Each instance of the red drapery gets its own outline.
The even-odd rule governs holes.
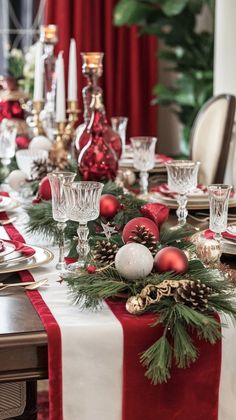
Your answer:
[[[115,28],[112,22],[113,11],[117,0],[46,0],[45,24],[54,23],[59,26],[59,43],[56,50],[64,50],[65,66],[67,72],[69,44],[71,36],[76,39],[77,47],[78,81],[78,94],[80,110],[82,108],[81,88],[87,84],[81,72],[81,60],[79,52],[86,51],[101,51],[105,52],[104,63],[104,73],[102,77],[101,84],[104,90],[104,101],[108,117],[120,115],[129,117],[128,135],[157,135],[157,108],[150,104],[152,97],[152,89],[157,80],[156,38],[149,36],[138,37],[138,29],[134,26],[130,28]]]

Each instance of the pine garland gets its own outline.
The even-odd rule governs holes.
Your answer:
[[[216,313],[228,316],[235,322],[236,316],[236,301],[233,286],[229,281],[227,272],[205,267],[200,260],[195,257],[189,261],[189,266],[186,274],[166,273],[161,274],[154,272],[142,279],[134,281],[128,281],[121,277],[113,265],[108,267],[103,267],[93,259],[93,252],[96,242],[104,240],[106,236],[102,233],[101,224],[102,220],[98,219],[88,224],[90,232],[91,259],[88,263],[95,265],[95,273],[89,274],[86,269],[79,277],[69,277],[65,278],[70,291],[71,298],[82,307],[94,310],[100,307],[103,299],[112,298],[121,294],[127,297],[139,295],[143,288],[149,285],[154,285],[154,289],[165,280],[176,280],[199,281],[211,290],[207,297],[206,311],[202,312],[196,308],[191,307],[183,302],[176,302],[173,296],[163,296],[159,301],[145,307],[144,311],[156,314],[156,319],[152,326],[154,328],[161,325],[163,329],[162,336],[140,355],[140,361],[146,370],[146,375],[154,385],[165,382],[171,377],[170,371],[173,364],[180,368],[186,368],[196,361],[199,355],[199,351],[191,333],[195,332],[197,338],[205,340],[213,345],[221,336],[221,325]],[[117,187],[114,183],[109,182],[104,186],[103,193],[115,194],[125,207],[114,217],[113,222],[118,225],[118,232],[112,235],[109,240],[120,248],[123,244],[121,234],[122,228],[128,220],[141,215],[139,208],[145,203],[130,194],[124,194],[121,188]],[[41,233],[57,240],[56,222],[52,219],[52,208],[50,202],[43,202],[27,209],[29,217],[28,230],[34,233]],[[194,257],[194,246],[188,238],[197,232],[192,226],[186,224],[183,228],[171,229],[164,226],[160,232],[160,241],[157,245],[158,249],[170,245],[188,250]],[[66,238],[70,240],[72,245],[70,255],[76,257],[76,243],[73,239],[76,234],[77,223],[68,221],[66,231]]]

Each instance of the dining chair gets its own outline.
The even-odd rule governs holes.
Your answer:
[[[236,100],[235,96],[228,94],[220,94],[212,98],[205,103],[199,112],[194,122],[190,136],[190,159],[201,162],[198,179],[200,184],[208,185],[214,183],[223,183],[224,179],[230,146],[235,114]]]

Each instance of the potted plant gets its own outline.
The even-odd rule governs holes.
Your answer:
[[[212,96],[213,90],[213,57],[214,37],[212,31],[196,31],[196,25],[198,17],[202,10],[203,6],[207,6],[212,16],[214,12],[214,0],[120,0],[117,4],[114,11],[114,22],[116,26],[129,25],[137,25],[140,29],[140,34],[147,34],[154,35],[164,41],[166,48],[158,53],[159,59],[164,60],[170,64],[165,70],[177,72],[177,77],[175,83],[170,86],[158,83],[154,88],[154,93],[156,98],[155,103],[166,106],[171,106],[172,110],[177,114],[180,121],[183,125],[183,136],[181,145],[182,153],[188,154],[188,148],[189,136],[192,125],[197,113],[203,104]]]

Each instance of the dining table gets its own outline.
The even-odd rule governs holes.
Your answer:
[[[25,410],[19,420],[32,420],[37,418],[37,381],[48,379],[48,335],[44,325],[30,298],[30,293],[16,287],[0,292],[0,384],[26,381],[27,387],[27,397]],[[223,328],[222,345],[222,355],[220,379],[218,420],[236,420],[236,365],[235,361],[236,331],[233,325],[229,323],[228,328]],[[59,275],[55,267],[58,255],[58,247],[51,241],[46,245],[54,255],[53,259],[47,264],[32,269],[31,273],[35,279],[44,278],[49,278],[49,287],[55,287],[55,296],[63,293],[63,286],[60,290]],[[40,244],[40,238],[26,232],[23,227],[26,219],[25,211],[20,207],[13,212],[16,219],[14,226],[23,233],[27,243]],[[112,401],[108,403],[108,413],[104,416],[98,413],[98,419],[121,419],[121,412],[116,408],[117,401]],[[20,280],[20,272],[0,273],[0,281],[10,284]],[[193,220],[190,215],[187,221],[197,228],[203,229],[208,227],[208,220]],[[78,416],[67,414],[64,420],[92,420],[92,415]],[[235,258],[227,257],[224,261],[229,265],[236,268]],[[167,223],[171,225],[176,224],[176,216],[172,211]],[[0,237],[6,239],[8,236],[4,227],[0,225]],[[120,385],[121,379],[119,378],[114,385],[114,389],[111,389],[111,395],[115,396],[116,388]],[[144,420],[155,418],[159,420],[172,420],[172,418],[164,417],[148,417]],[[78,386],[78,399],[83,393],[83,383]],[[99,331],[99,318],[103,316],[101,312],[96,319],[96,331]],[[196,420],[203,420],[207,418],[196,414],[192,418]],[[85,323],[84,314],[80,312],[78,316]],[[91,399],[98,388],[91,390]],[[108,325],[112,327],[113,321],[107,320]],[[69,384],[70,378],[69,374],[65,380]],[[60,301],[57,308],[60,317]],[[112,409],[116,410],[116,415],[112,414]],[[183,416],[181,420],[189,420]],[[45,246],[44,238],[42,240],[43,246]],[[70,311],[74,311],[73,304]],[[109,334],[107,329],[104,334]],[[99,374],[100,365],[97,369]],[[111,338],[113,333],[110,330]],[[138,416],[132,419],[137,420]],[[81,361],[86,364],[86,360]]]

